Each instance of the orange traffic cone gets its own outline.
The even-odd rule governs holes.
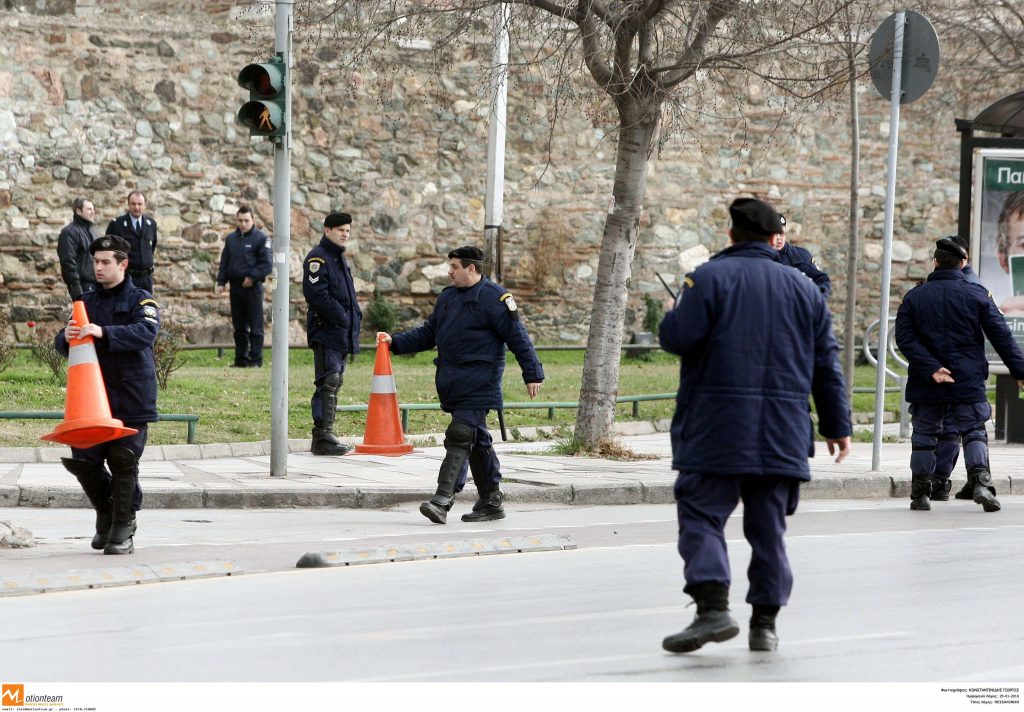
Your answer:
[[[389,344],[379,335],[378,339],[372,386],[368,404],[366,428],[363,443],[355,447],[356,454],[371,454],[397,456],[413,452],[413,446],[404,442],[404,437],[401,426],[395,381],[392,372]]]
[[[137,429],[125,427],[122,421],[112,417],[94,343],[92,336],[69,341],[69,365],[67,375],[65,418],[52,433],[42,436],[41,440],[55,442],[78,448],[86,448],[138,433]],[[81,300],[73,302],[73,318],[77,326],[84,326],[89,323],[84,304]]]

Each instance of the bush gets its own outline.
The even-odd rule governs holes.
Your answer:
[[[171,374],[182,366],[184,362],[180,353],[186,340],[186,333],[185,328],[177,324],[167,324],[166,322],[161,325],[154,347],[154,354],[158,386],[161,390],[166,388]]]
[[[655,299],[649,295],[644,294],[643,298],[645,309],[645,315],[643,321],[643,326],[644,330],[653,334],[658,334],[659,326],[663,316],[663,310],[661,304]]]
[[[66,357],[57,352],[53,342],[56,334],[64,325],[39,325],[33,327],[30,343],[30,347],[33,357],[43,365],[50,369],[54,378],[62,383],[66,383]]]
[[[11,364],[15,357],[15,346],[13,338],[9,340],[7,337],[14,333],[11,329],[11,321],[6,312],[0,312],[0,373],[6,370]]]
[[[399,309],[394,303],[382,296],[379,291],[375,291],[374,296],[366,311],[366,317],[367,325],[375,332],[393,333],[399,327]]]

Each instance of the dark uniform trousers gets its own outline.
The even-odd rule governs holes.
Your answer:
[[[987,402],[977,403],[912,403],[909,408],[912,419],[912,439],[911,471],[913,477],[928,478],[937,473],[947,478],[956,462],[956,452],[950,458],[950,444],[963,440],[964,460],[969,473],[972,468],[979,467],[989,470],[986,423],[991,416],[991,405]]]
[[[263,362],[264,328],[263,296],[264,291],[262,282],[258,282],[247,288],[242,286],[243,278],[231,278],[229,282],[230,288],[230,303],[235,349],[235,366],[261,366]]]
[[[715,583],[726,586],[732,584],[724,530],[725,524],[739,502],[743,503],[743,533],[753,550],[748,570],[749,588],[746,601],[752,605],[783,606],[787,604],[793,584],[793,577],[786,552],[783,538],[786,528],[785,517],[795,511],[798,503],[800,480],[792,477],[757,475],[708,475],[680,471],[675,484],[675,494],[679,526],[678,551],[684,561],[685,592],[690,593],[700,584]]]
[[[499,488],[501,477],[499,461],[492,447],[493,440],[486,424],[487,410],[460,410],[451,411],[452,422],[464,424],[474,429],[473,440],[468,461],[476,487],[481,492],[490,492]],[[456,493],[463,489],[467,478],[467,471],[464,466],[457,479],[454,489]]]
[[[87,448],[71,448],[73,459],[86,461],[99,467],[103,472],[106,478],[106,485],[104,489],[110,491],[111,475],[106,469],[105,464],[110,448],[117,446],[129,449],[137,458],[141,459],[148,437],[148,425],[144,423],[136,423],[129,426],[137,429],[138,433],[94,446]],[[142,508],[143,494],[137,478],[133,496],[132,509],[137,512]]]
[[[346,352],[330,348],[320,343],[314,343],[311,347],[313,351],[314,359],[315,390],[311,400],[311,415],[315,426],[320,428],[324,421],[322,409],[323,405],[324,387],[327,377],[334,373],[338,374],[338,390],[344,377]]]

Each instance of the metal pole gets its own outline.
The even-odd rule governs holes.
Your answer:
[[[899,124],[900,110],[904,31],[906,14],[899,11],[896,16],[894,33],[890,125],[882,267],[879,342],[877,361],[875,416],[873,438],[872,471],[878,471],[880,466],[880,454],[882,438],[887,353],[888,349],[888,327],[891,281],[891,263]]]
[[[501,250],[499,245],[503,216],[503,203],[505,140],[507,105],[507,79],[508,71],[510,6],[502,2],[496,9],[494,44],[492,63],[492,101],[490,106],[485,206],[484,247],[485,261],[489,262],[491,277],[499,282],[502,278]]]
[[[273,345],[271,377],[271,444],[270,473],[272,477],[287,477],[288,433],[289,300],[290,281],[289,266],[290,242],[290,206],[291,186],[290,171],[291,115],[291,69],[292,65],[291,38],[294,0],[275,0],[275,50],[285,63],[286,84],[285,89],[286,103],[284,121],[286,135],[275,140],[273,193],[274,229],[272,254],[276,277],[272,309],[272,341]]]

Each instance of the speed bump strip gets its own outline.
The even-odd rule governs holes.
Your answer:
[[[210,560],[81,570],[34,575],[25,575],[9,577],[0,577],[0,596],[10,596],[73,590],[101,588],[139,584],[236,575],[244,572],[235,562],[220,560]]]
[[[322,552],[307,552],[297,561],[296,568],[320,568],[382,563],[515,553],[554,551],[576,549],[577,545],[570,536],[542,534],[489,539],[473,539],[444,542],[428,542],[417,544],[390,545]]]

